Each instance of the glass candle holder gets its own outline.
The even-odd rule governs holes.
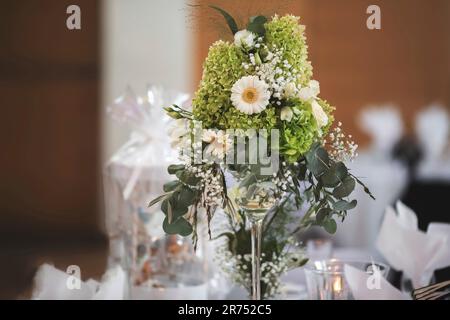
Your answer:
[[[352,300],[354,299],[350,288],[345,278],[344,269],[345,265],[349,265],[369,274],[373,274],[376,267],[382,276],[386,277],[389,269],[386,265],[379,263],[360,261],[343,261],[335,259],[331,259],[329,260],[315,261],[305,266],[305,274],[309,298],[312,300]]]

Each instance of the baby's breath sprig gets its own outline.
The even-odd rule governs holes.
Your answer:
[[[330,156],[333,160],[338,161],[353,161],[358,155],[357,151],[358,145],[352,139],[352,135],[347,135],[343,132],[342,127],[342,122],[338,122],[337,126],[332,129],[324,140],[324,145],[328,147]]]

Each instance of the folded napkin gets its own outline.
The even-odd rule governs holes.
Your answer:
[[[411,299],[393,286],[379,273],[370,274],[349,265],[344,266],[345,279],[351,290],[353,297],[357,300],[409,300]]]
[[[417,216],[412,210],[399,201],[396,204],[397,215],[393,207],[387,207],[384,218],[376,243],[376,247],[392,267],[397,270],[401,270],[407,277],[411,279],[414,288],[425,286],[429,284],[434,271],[450,265],[450,224],[436,223],[431,223],[426,233],[419,230]]]
[[[103,277],[100,283],[91,279],[87,281],[80,281],[80,288],[69,285],[72,275],[58,269],[48,264],[44,264],[38,270],[35,277],[35,287],[32,295],[32,299],[37,300],[119,300],[124,299],[126,284],[126,275],[119,265],[107,271]]]

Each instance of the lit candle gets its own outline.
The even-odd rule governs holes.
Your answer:
[[[335,276],[332,281],[332,299],[334,300],[340,300],[343,292],[343,278],[340,276]]]

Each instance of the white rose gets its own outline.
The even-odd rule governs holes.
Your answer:
[[[245,29],[237,32],[234,36],[234,44],[239,47],[245,47],[243,48],[249,49],[253,47],[256,36],[255,34]]]
[[[289,98],[295,96],[297,89],[295,84],[293,83],[288,83],[284,88],[284,96],[285,98]]]
[[[281,111],[280,118],[283,121],[291,122],[293,116],[293,112],[291,108],[289,107],[283,107]]]
[[[328,117],[319,103],[315,100],[314,100],[311,105],[313,115],[319,127],[322,127],[328,124]]]

